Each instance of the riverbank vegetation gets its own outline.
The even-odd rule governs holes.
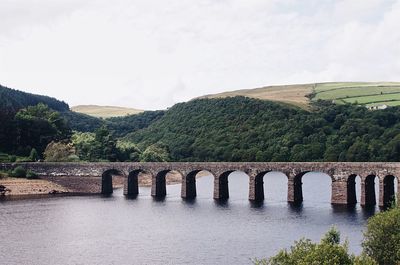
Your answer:
[[[296,242],[289,250],[285,249],[278,252],[278,254],[268,259],[255,259],[254,264],[259,265],[292,265],[307,264],[358,265],[396,265],[400,264],[400,207],[395,205],[392,209],[380,213],[370,218],[364,233],[363,248],[362,254],[359,257],[349,253],[347,243],[340,244],[340,233],[334,228],[328,231],[322,239],[320,243],[314,243],[308,239],[302,239]]]

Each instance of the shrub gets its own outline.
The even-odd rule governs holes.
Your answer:
[[[1,153],[0,154],[0,162],[9,162],[9,156],[7,154]]]
[[[29,179],[37,179],[38,177],[38,175],[36,173],[29,170],[28,171],[26,175],[26,178]]]
[[[34,148],[33,147],[30,153],[29,158],[32,162],[35,162],[39,160],[39,156],[37,150]]]
[[[4,178],[8,176],[8,174],[4,172],[0,172],[0,179]]]
[[[19,166],[18,166],[9,173],[9,176],[19,178],[25,178],[27,174],[27,172],[23,167]]]
[[[9,157],[9,161],[13,163],[14,162],[16,162],[17,158],[15,155],[10,155]]]
[[[49,143],[46,148],[44,152],[44,156],[46,161],[53,162],[67,162],[69,161],[69,157],[72,156],[76,155],[76,151],[75,148],[72,143],[64,142],[56,142],[52,141],[54,142]]]
[[[299,265],[297,264],[305,265],[312,264],[347,265],[376,265],[377,263],[368,256],[364,255],[357,257],[349,253],[348,250],[347,242],[340,244],[340,233],[335,228],[331,228],[325,235],[319,243],[314,243],[308,239],[302,239],[299,241],[295,242],[295,245],[291,247],[289,251],[285,249],[280,251],[277,255],[268,259],[255,260],[253,264],[260,265]]]
[[[400,208],[399,205],[387,211],[379,213],[368,220],[367,228],[364,234],[364,240],[362,244],[365,254],[366,254],[376,260],[379,264],[392,265],[400,264]]]

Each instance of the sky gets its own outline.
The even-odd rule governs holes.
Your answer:
[[[201,95],[246,88],[252,88],[270,85],[339,81],[400,81],[400,0],[185,0],[0,0],[0,85],[29,92],[52,96],[65,101],[72,106],[82,104],[114,105],[144,109],[163,109]]]

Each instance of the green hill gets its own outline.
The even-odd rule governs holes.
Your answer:
[[[174,105],[161,117],[147,127],[127,136],[126,139],[135,142],[141,150],[156,145],[168,150],[171,161],[400,161],[400,107],[395,107],[385,110],[371,111],[365,108],[352,105],[336,105],[331,103],[321,102],[315,102],[315,111],[311,112],[284,104],[244,97],[227,97],[229,98],[200,99]]]
[[[390,106],[396,106],[400,105],[400,83],[393,82],[368,83],[365,82],[361,83],[328,83],[316,84],[313,88],[313,95],[312,100],[329,100],[339,104],[350,103],[369,106],[385,105]]]
[[[330,83],[317,83],[293,85],[271,86],[252,89],[246,89],[226,92],[202,96],[201,98],[221,98],[237,96],[244,96],[252,98],[282,102],[298,106],[308,110],[310,101],[325,100],[332,101],[337,104],[352,103],[368,106],[368,107],[381,105],[394,106],[400,105],[400,83],[396,82],[380,82],[376,83],[368,82],[334,82]]]
[[[19,110],[28,106],[33,106],[39,103],[43,103],[47,105],[54,110],[59,111],[69,111],[69,107],[68,104],[64,102],[51,97],[40,95],[33,94],[5,87],[0,85],[0,108],[4,110],[5,108],[9,111],[15,112]]]

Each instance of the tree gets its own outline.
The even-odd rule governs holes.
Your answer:
[[[110,133],[106,125],[103,125],[95,131],[95,137],[96,147],[95,149],[96,157],[103,160],[116,161],[117,159],[116,142],[115,140]]]
[[[164,162],[169,160],[169,156],[167,148],[159,144],[155,144],[146,148],[146,149],[142,154],[140,157],[140,161],[143,162]]]
[[[364,233],[364,240],[362,244],[365,253],[374,259],[380,264],[389,265],[396,265],[400,264],[400,207],[398,206],[387,211],[379,213],[368,220],[367,229]]]
[[[35,162],[39,160],[39,156],[35,148],[32,148],[32,149],[29,156],[30,161],[31,161]]]
[[[17,127],[17,145],[20,151],[20,155],[28,155],[32,148],[35,148],[40,155],[41,155],[48,144],[52,141],[59,141],[70,138],[71,131],[65,121],[58,112],[52,110],[47,106],[41,103],[35,106],[30,106],[25,109],[20,110],[15,116]]]
[[[75,148],[72,143],[62,142],[56,142],[52,141],[54,142],[49,143],[44,152],[44,156],[46,161],[53,162],[70,162],[79,160],[79,158],[76,154],[76,152]]]
[[[376,263],[370,258],[364,255],[357,257],[348,253],[348,249],[347,242],[340,244],[340,233],[335,228],[331,228],[320,241],[320,243],[314,243],[307,239],[302,239],[294,243],[296,244],[289,249],[291,250],[282,250],[275,256],[269,259],[255,260],[254,263],[258,265],[306,265],[310,264],[335,265],[375,265]]]
[[[137,146],[133,143],[132,142],[119,140],[116,145],[117,155],[117,159],[122,162],[127,161],[138,162],[140,159],[140,155],[141,153]]]

